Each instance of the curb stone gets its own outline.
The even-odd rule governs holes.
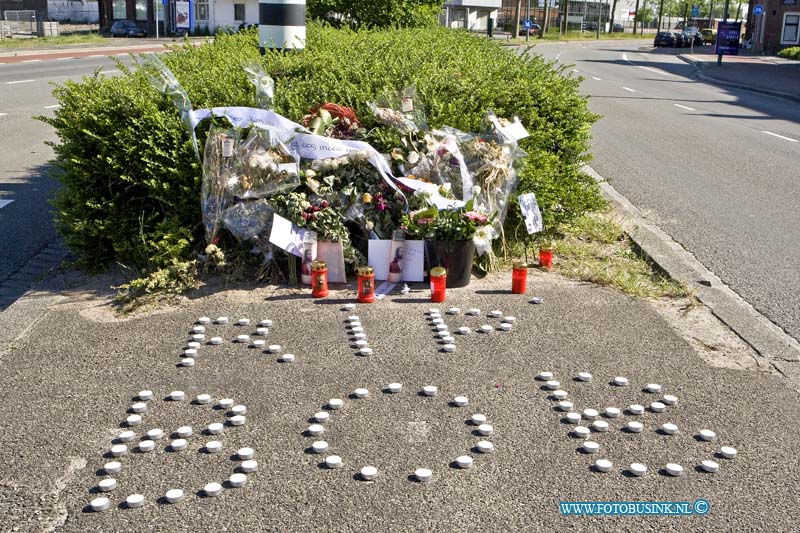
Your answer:
[[[646,256],[669,276],[687,285],[701,302],[720,320],[735,333],[759,355],[767,360],[772,367],[787,378],[800,383],[800,368],[795,363],[800,362],[800,343],[743,299],[670,236],[650,221],[632,204],[591,167],[587,165],[582,170],[597,181],[604,196],[619,214],[623,214],[622,227]]]

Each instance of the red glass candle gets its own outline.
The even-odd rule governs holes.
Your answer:
[[[374,272],[373,267],[360,267],[358,270],[358,301],[362,303],[371,303],[375,301],[374,282]]]
[[[431,298],[431,302],[436,302],[440,303],[445,301],[446,295],[446,270],[442,267],[435,267],[430,272]]]
[[[553,252],[552,248],[544,248],[539,251],[539,266],[548,270],[551,270],[553,265]]]
[[[512,277],[512,293],[517,294],[523,294],[526,292],[527,270],[527,265],[521,262],[516,262],[513,264]]]
[[[314,261],[311,266],[312,288],[312,297],[319,298],[327,297],[329,293],[327,275],[328,272],[326,263],[323,261]]]

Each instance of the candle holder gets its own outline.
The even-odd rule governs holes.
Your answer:
[[[527,264],[517,260],[513,265],[512,274],[512,293],[517,294],[525,294],[526,290],[527,275],[528,273]]]
[[[541,245],[539,252],[539,263],[540,267],[545,269],[549,271],[552,270],[553,264],[553,249],[551,245]]]
[[[312,297],[317,298],[323,298],[328,296],[329,292],[327,275],[328,271],[327,266],[325,261],[314,261],[311,266],[312,278]]]
[[[441,267],[435,267],[430,272],[431,298],[431,302],[444,302],[446,297],[446,292],[447,272],[445,268]]]
[[[358,301],[362,303],[371,303],[375,301],[374,282],[374,268],[367,266],[358,268]]]

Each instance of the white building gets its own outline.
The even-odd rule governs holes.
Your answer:
[[[443,21],[445,26],[456,29],[467,29],[471,31],[487,31],[490,17],[496,23],[498,16],[498,11],[502,4],[502,0],[448,0],[444,6]]]

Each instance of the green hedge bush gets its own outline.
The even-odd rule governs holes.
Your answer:
[[[215,41],[198,47],[186,45],[161,56],[187,91],[195,109],[216,106],[254,106],[254,91],[240,65],[247,60],[258,60],[276,81],[275,110],[297,122],[316,104],[329,101],[354,107],[368,128],[374,128],[370,141],[380,150],[389,151],[398,137],[378,127],[365,104],[385,91],[414,85],[426,108],[431,127],[447,125],[467,131],[477,131],[484,113],[491,108],[500,116],[519,116],[532,135],[520,144],[528,153],[518,192],[536,192],[548,228],[600,207],[603,203],[594,181],[579,172],[587,158],[591,124],[595,119],[578,90],[579,82],[535,55],[527,56],[504,49],[493,41],[442,28],[353,31],[312,24],[308,28],[307,49],[301,53],[259,55],[256,31],[217,36]],[[141,70],[129,71],[120,65],[123,76],[108,79],[99,74],[55,88],[61,107],[52,118],[43,119],[54,126],[61,141],[55,145],[58,178],[65,184],[55,201],[58,227],[84,266],[95,269],[115,261],[145,273],[190,258],[204,246],[199,199],[201,172],[188,135],[170,101],[149,86]],[[516,235],[519,219],[512,214],[506,222],[507,235]]]
[[[777,55],[783,58],[796,60],[800,60],[800,47],[796,46],[792,47],[785,48],[779,51]]]

